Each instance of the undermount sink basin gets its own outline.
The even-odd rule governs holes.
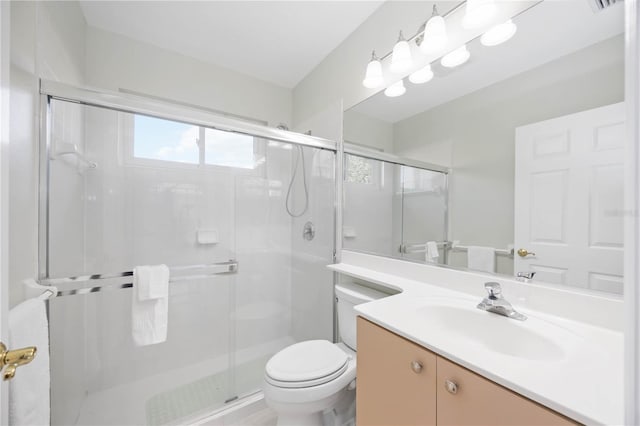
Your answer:
[[[552,324],[530,318],[526,321],[522,322],[478,309],[472,301],[445,300],[432,300],[418,308],[417,314],[425,321],[425,327],[433,328],[445,333],[462,337],[483,346],[491,351],[518,358],[543,361],[559,360],[564,358],[565,353],[561,345],[564,334],[570,333]]]

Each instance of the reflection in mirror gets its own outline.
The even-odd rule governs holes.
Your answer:
[[[360,155],[345,153],[345,180],[344,184],[345,202],[344,207],[343,248],[364,251],[391,256],[400,256],[410,259],[446,264],[447,230],[447,205],[448,193],[446,172],[430,170],[366,157],[366,150]],[[358,233],[358,229],[377,230],[377,232]],[[425,241],[431,241],[430,250],[425,246]]]
[[[344,248],[501,274],[520,275],[521,279],[567,285],[593,291],[622,294],[623,245],[624,11],[620,3],[595,12],[586,0],[573,0],[560,2],[543,1],[512,19],[518,30],[508,42],[492,48],[482,44],[479,37],[466,43],[471,56],[467,63],[455,68],[444,68],[439,61],[432,62],[433,78],[423,85],[404,81],[408,91],[402,97],[390,98],[380,92],[344,113],[344,140],[413,161],[438,165],[449,174],[416,169],[410,172],[400,161],[353,160],[353,166],[367,164],[374,180],[366,185],[350,181],[346,173]],[[429,256],[436,244],[439,257]]]

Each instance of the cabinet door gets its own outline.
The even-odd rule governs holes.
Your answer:
[[[550,426],[557,425],[572,425],[576,423],[542,406],[441,357],[437,357],[437,425],[454,425],[458,426],[469,425],[513,426],[520,425]],[[458,389],[452,389],[447,386],[447,381],[455,384]]]
[[[436,425],[436,357],[433,353],[366,320],[359,317],[357,332],[357,406],[356,421],[359,426],[380,425]]]

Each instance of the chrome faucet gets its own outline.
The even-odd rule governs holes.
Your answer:
[[[477,308],[483,310],[518,320],[523,321],[528,318],[524,315],[517,312],[507,300],[502,297],[502,292],[500,284],[496,282],[487,282],[484,286],[488,293],[488,295],[477,306]]]
[[[536,272],[532,271],[528,271],[530,272],[517,272],[517,276],[516,280],[521,281],[527,283],[531,281],[536,274]]]

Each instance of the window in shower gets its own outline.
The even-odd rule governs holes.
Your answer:
[[[199,148],[198,143],[200,128],[197,126],[135,114],[133,126],[133,158],[167,161],[191,164],[199,164]]]
[[[214,129],[206,128],[204,131],[205,136],[204,138],[205,142],[204,146],[205,154],[205,164],[246,169],[251,169],[255,168],[259,161],[254,154],[254,137],[241,134],[225,132]]]
[[[257,152],[258,148],[253,136],[221,131],[214,129],[141,115],[126,115],[121,118],[122,136],[130,154],[129,163],[135,165],[186,166],[184,165],[226,167],[240,169],[254,169],[264,162],[264,156]]]

